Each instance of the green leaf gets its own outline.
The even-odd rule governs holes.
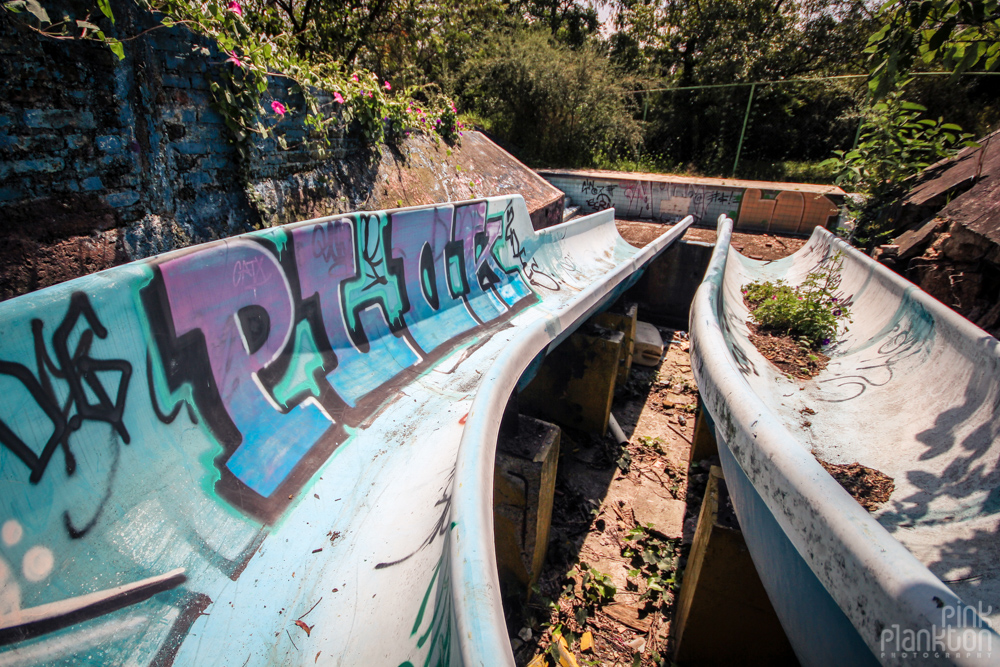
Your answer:
[[[115,18],[112,9],[110,5],[110,0],[97,0],[98,7],[105,16],[114,24],[115,22]]]
[[[124,51],[123,44],[119,41],[109,37],[106,41],[108,48],[118,57],[119,61],[123,60],[125,56]]]

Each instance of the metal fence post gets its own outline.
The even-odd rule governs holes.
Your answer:
[[[735,179],[745,133],[752,104],[756,85],[756,83],[751,85],[750,92],[740,136],[733,168],[732,175]]]

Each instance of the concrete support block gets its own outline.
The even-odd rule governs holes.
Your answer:
[[[625,343],[625,333],[595,327],[586,333],[579,331],[568,338],[546,357],[535,377],[519,396],[519,403],[525,412],[567,427],[604,434],[607,428],[622,348]]]
[[[689,462],[692,464],[718,456],[718,448],[714,432],[714,424],[700,397],[698,401],[698,411],[696,417]]]
[[[523,596],[537,580],[545,558],[551,520],[561,431],[557,426],[523,415],[517,418],[517,429],[513,432],[501,432],[498,440],[494,484],[494,533],[498,567],[502,585],[507,592],[516,592]]]
[[[595,316],[590,320],[595,324],[606,329],[622,332],[625,336],[619,358],[619,367],[616,378],[616,386],[622,386],[628,378],[634,355],[637,323],[638,306],[634,303],[626,306],[620,311],[608,311]]]
[[[797,664],[795,656],[763,587],[743,538],[730,502],[721,468],[712,466],[687,567],[685,571],[673,628],[675,640],[674,661],[682,665],[768,665]]]
[[[628,293],[628,297],[638,302],[646,321],[674,328],[687,329],[688,315],[694,295],[707,269],[715,244],[681,240],[673,244],[652,262],[641,279]]]

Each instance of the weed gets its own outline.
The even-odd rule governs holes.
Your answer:
[[[646,589],[640,598],[654,602],[664,598],[679,587],[679,581],[677,575],[677,540],[662,540],[651,533],[651,527],[636,526],[625,535],[629,543],[622,551],[622,556],[631,560],[633,567],[628,573],[629,578],[645,580]]]
[[[658,437],[640,436],[639,441],[643,446],[648,447],[657,453],[663,455],[665,451],[662,440]]]
[[[582,576],[582,591],[585,602],[590,606],[597,607],[612,601],[617,591],[616,587],[609,576],[600,572],[592,567],[587,566],[583,571]]]
[[[742,291],[745,302],[751,309],[751,316],[759,325],[797,338],[802,347],[815,349],[828,344],[835,338],[841,321],[851,322],[847,303],[835,294],[840,282],[840,273],[843,263],[843,255],[839,252],[808,275],[799,287],[792,287],[781,280],[773,281],[756,281],[745,286]]]

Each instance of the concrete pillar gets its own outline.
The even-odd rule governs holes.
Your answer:
[[[730,504],[721,467],[712,466],[688,563],[684,573],[673,629],[675,640],[674,661],[682,665],[770,665],[797,664],[794,654],[759,578]]]
[[[622,348],[625,342],[624,332],[593,327],[586,332],[578,331],[562,343],[546,357],[533,380],[519,395],[519,405],[525,412],[567,427],[604,434],[607,428]]]
[[[590,320],[596,325],[611,330],[620,331],[625,335],[619,358],[619,366],[616,378],[616,386],[622,386],[628,378],[635,349],[638,305],[633,303],[626,306],[622,312],[608,311],[595,316]]]
[[[692,464],[718,456],[718,448],[714,433],[714,425],[711,418],[705,407],[703,402],[699,396],[698,403],[698,411],[696,416],[689,463]]]
[[[513,421],[518,428],[502,430],[498,439],[494,483],[494,532],[499,574],[505,593],[515,593],[523,597],[536,581],[544,563],[551,521],[561,431],[557,426],[523,415]]]

